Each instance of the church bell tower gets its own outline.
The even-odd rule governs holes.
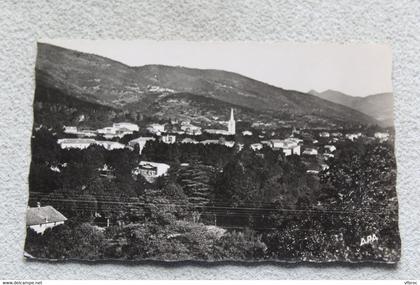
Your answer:
[[[231,108],[231,112],[229,121],[228,122],[228,133],[232,135],[236,134],[236,123],[234,119],[234,115],[233,108]]]

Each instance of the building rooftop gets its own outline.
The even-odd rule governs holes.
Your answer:
[[[158,167],[150,164],[140,164],[139,167],[143,169],[153,170],[157,168]]]
[[[164,166],[169,167],[171,166],[165,163],[152,162],[148,161],[140,161],[139,164],[140,166],[149,165],[156,167],[159,166]]]
[[[63,222],[67,220],[68,219],[53,207],[51,206],[43,206],[41,207],[31,207],[27,209],[26,218],[27,227],[28,226],[37,225],[41,224],[59,222]]]
[[[202,140],[204,141],[200,141],[200,143],[205,145],[208,144],[218,144],[221,142],[218,140]]]
[[[190,138],[185,138],[180,142],[183,143],[192,143],[196,144],[199,142],[195,140]]]
[[[91,144],[97,142],[93,139],[79,138],[66,138],[62,139],[59,139],[58,142],[59,144],[66,143],[75,143],[82,144],[87,143]]]

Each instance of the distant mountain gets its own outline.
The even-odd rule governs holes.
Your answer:
[[[36,76],[37,86],[42,86],[46,89],[52,88],[77,99],[117,109],[149,115],[158,112],[165,118],[165,113],[173,112],[170,107],[174,100],[163,100],[167,97],[177,94],[183,98],[188,97],[188,102],[193,102],[202,109],[208,104],[229,106],[258,113],[266,113],[274,116],[304,122],[312,121],[328,125],[345,122],[370,124],[377,122],[373,118],[344,106],[328,101],[306,93],[279,88],[235,73],[218,70],[205,70],[180,67],[157,65],[149,65],[138,67],[131,67],[104,57],[79,52],[51,45],[39,43],[38,48],[38,54],[36,66]],[[204,100],[209,97],[212,101]],[[202,103],[197,105],[198,100]],[[197,114],[202,111],[197,110]]]
[[[383,126],[393,126],[393,93],[382,93],[371,95],[364,97],[356,97],[345,94],[338,91],[332,90],[327,90],[323,92],[319,92],[312,90],[309,93],[323,99],[339,104],[349,107],[355,110],[359,111],[372,117],[379,121]]]

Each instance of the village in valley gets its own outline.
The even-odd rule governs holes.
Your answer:
[[[74,126],[65,126],[56,132],[41,125],[35,129],[35,135],[41,131],[46,131],[52,135],[56,141],[57,146],[63,151],[73,150],[82,153],[94,148],[107,152],[122,150],[128,151],[138,158],[138,163],[131,170],[132,177],[136,180],[138,176],[142,176],[144,180],[151,184],[155,183],[157,179],[167,176],[171,168],[186,168],[190,166],[191,161],[179,161],[175,163],[167,161],[143,160],[142,152],[155,144],[172,146],[181,145],[185,146],[200,145],[210,148],[214,146],[223,148],[230,153],[238,153],[246,149],[252,152],[258,159],[263,159],[267,149],[276,155],[276,160],[283,161],[290,159],[299,160],[304,167],[304,175],[311,176],[318,181],[321,173],[326,174],[329,168],[329,161],[333,160],[338,149],[343,143],[360,144],[386,144],[393,138],[388,130],[367,133],[346,131],[342,128],[325,130],[313,129],[298,129],[292,125],[282,129],[272,129],[261,123],[247,124],[248,128],[238,128],[234,109],[231,108],[226,121],[216,122],[226,128],[212,129],[192,124],[190,121],[169,120],[165,123],[154,122],[147,124],[143,130],[136,123],[128,122],[117,122],[99,129],[81,128]],[[66,217],[51,205],[41,205],[42,199],[46,197],[35,195],[31,198],[34,204],[36,198],[36,206],[28,208],[28,226],[40,235],[46,230],[63,224],[73,217]],[[111,215],[105,210],[95,210],[92,215],[92,209],[80,208],[89,211],[94,218],[93,223],[102,231],[114,223],[121,226],[124,222],[114,218],[112,222]],[[115,179],[115,168],[105,163],[97,169],[97,177],[106,177],[106,179]],[[49,170],[56,173],[60,173],[68,166],[68,162],[61,162],[55,165],[49,161]],[[215,219],[206,220],[208,229],[216,230],[217,218],[215,213]],[[225,231],[222,225],[218,230],[219,234]],[[53,204],[55,200],[51,199],[48,203]],[[88,185],[79,185],[84,189]]]
[[[187,121],[171,120],[168,124],[156,123],[151,123],[142,131],[137,124],[128,122],[120,122],[96,130],[86,129],[79,129],[75,126],[63,126],[63,138],[56,140],[62,149],[85,149],[94,145],[100,146],[107,150],[123,149],[138,150],[140,156],[147,142],[161,142],[165,144],[186,144],[221,145],[241,151],[244,146],[248,147],[258,155],[260,150],[265,146],[280,152],[286,157],[292,155],[301,156],[307,167],[306,173],[317,175],[319,171],[328,169],[328,159],[333,158],[337,143],[344,140],[355,141],[362,137],[368,140],[376,140],[382,142],[388,141],[390,134],[386,132],[376,132],[370,137],[360,132],[350,132],[344,133],[340,130],[331,131],[297,130],[294,126],[290,131],[290,135],[285,137],[279,137],[275,130],[267,129],[254,124],[257,128],[239,130],[236,133],[236,123],[233,109],[231,109],[229,120],[218,122],[226,125],[227,129],[203,129],[199,126],[194,125]],[[149,181],[166,174],[169,169],[170,165],[153,161],[140,161],[138,167],[132,170],[134,175],[141,174]],[[132,136],[143,132],[145,136],[139,136],[125,144],[119,141],[126,136]],[[211,135],[214,139],[198,140],[203,133]],[[181,163],[185,166],[187,162]]]
[[[175,225],[179,226],[179,219],[200,226],[202,231],[213,236],[216,242],[221,242],[226,234],[235,235],[235,231],[253,227],[256,232],[266,233],[266,238],[280,238],[266,232],[278,222],[273,220],[273,207],[281,213],[303,209],[336,209],[339,203],[351,204],[355,202],[346,190],[342,194],[334,193],[331,197],[316,193],[322,190],[322,183],[343,185],[343,178],[355,185],[362,182],[351,181],[352,170],[347,174],[337,167],[337,153],[342,156],[351,147],[357,149],[371,146],[384,152],[393,142],[393,134],[387,129],[376,127],[356,129],[352,131],[341,128],[331,129],[301,129],[291,125],[281,129],[273,129],[261,124],[243,123],[240,118],[235,118],[235,110],[231,108],[224,121],[217,121],[217,125],[226,127],[218,129],[195,125],[189,121],[170,119],[166,122],[151,122],[140,128],[138,124],[131,122],[116,122],[111,125],[96,129],[66,125],[60,130],[38,126],[34,132],[34,139],[41,134],[48,136],[52,146],[40,141],[40,148],[47,153],[56,150],[50,161],[41,162],[47,167],[44,173],[39,173],[40,185],[47,185],[52,190],[38,188],[34,182],[27,214],[28,228],[40,235],[33,238],[40,239],[47,229],[49,235],[57,236],[56,228],[65,224],[69,225],[81,223],[101,236],[119,231],[126,232],[134,226],[144,227],[144,222],[157,217],[153,205],[160,206],[165,215],[172,211]],[[130,256],[125,248],[133,246],[121,233],[107,240],[103,238],[101,254],[113,258],[135,258],[144,254]],[[175,229],[159,237],[170,243],[184,235]],[[267,256],[266,244],[260,239],[250,246],[261,251],[259,259]],[[85,163],[81,169],[72,169],[72,162],[76,168],[81,166],[75,157],[85,161],[84,155],[93,155],[102,159]],[[374,161],[376,175],[385,175],[387,161],[382,162]],[[231,169],[235,165],[244,167],[241,160],[250,160],[249,171],[238,173]],[[60,181],[74,180],[58,192],[54,187],[64,187],[53,180],[61,176]],[[106,193],[106,189],[94,190],[101,185],[113,184],[113,193]],[[140,194],[125,194],[121,187],[127,187],[127,179],[131,181],[130,190]],[[118,159],[130,161],[124,173],[119,167]],[[367,205],[375,204],[376,192],[372,198],[365,197]],[[262,182],[266,175],[278,180]],[[361,158],[356,155],[348,163],[356,162]],[[263,170],[250,170],[263,163]],[[235,189],[225,191],[236,180]],[[309,210],[307,220],[315,219]],[[290,178],[279,178],[277,171]],[[324,223],[325,216],[317,216],[320,222]],[[165,191],[174,191],[172,199]],[[395,205],[396,200],[391,197],[388,202]],[[342,234],[337,242],[345,242]],[[331,162],[335,166],[333,171],[329,170]],[[251,206],[257,210],[244,210]],[[292,219],[302,218],[300,213]],[[83,175],[79,182],[76,175]],[[205,259],[214,257],[211,253]],[[72,157],[68,162],[64,157]],[[254,239],[256,233],[248,238]],[[252,176],[253,181],[246,182]],[[351,208],[358,208],[354,203]]]

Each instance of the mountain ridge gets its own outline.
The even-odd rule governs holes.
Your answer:
[[[369,95],[365,97],[360,97],[352,96],[336,90],[328,89],[322,92],[318,92],[314,90],[310,90],[309,93],[323,99],[339,104],[343,105],[368,115],[374,118],[379,121],[381,125],[386,127],[393,126],[393,94],[389,92],[380,93],[374,94]]]
[[[191,93],[215,99],[242,107],[249,107],[258,111],[282,112],[296,116],[314,116],[325,121],[352,121],[356,123],[372,124],[377,122],[373,118],[338,104],[327,101],[306,93],[281,88],[232,72],[214,69],[197,69],[186,67],[159,65],[129,66],[114,60],[92,54],[88,54],[42,43],[38,47],[38,55],[36,67],[36,77],[39,82],[59,89],[79,99],[98,103],[116,108],[125,109],[129,106],[136,106],[139,112],[145,112],[159,97],[175,93]]]

